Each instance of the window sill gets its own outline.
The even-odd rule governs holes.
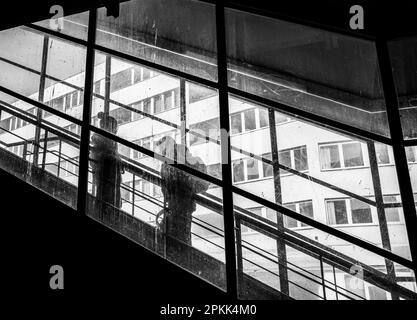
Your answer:
[[[340,171],[351,170],[360,169],[364,169],[369,168],[369,166],[365,166],[366,165],[362,166],[358,166],[352,167],[345,168],[347,167],[339,168],[334,168],[324,169],[320,169],[321,172],[325,172]]]

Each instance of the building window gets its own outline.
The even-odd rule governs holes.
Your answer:
[[[162,101],[161,96],[155,96],[154,98],[153,96],[154,106],[154,114],[155,114],[159,113],[163,111],[162,106]]]
[[[407,160],[408,163],[416,163],[417,161],[417,146],[410,146],[412,147],[407,147],[405,148]]]
[[[373,222],[371,209],[369,205],[356,199],[334,199],[326,201],[326,207],[327,221],[329,225],[357,224],[372,223]]]
[[[143,111],[143,102],[141,101],[134,103],[131,105],[129,106],[132,108],[141,111]],[[135,121],[143,118],[143,114],[137,112],[133,112],[132,110],[132,121]]]
[[[326,206],[327,220],[329,225],[344,224],[348,224],[348,217],[347,213],[346,200],[342,199],[344,200],[331,200],[326,202]]]
[[[69,110],[71,107],[71,99],[72,93],[69,93],[65,95],[65,110]]]
[[[250,131],[257,129],[262,128],[269,126],[269,121],[268,110],[264,108],[251,108],[253,109],[248,109],[244,111],[236,113],[230,115],[230,122],[231,134],[237,134]]]
[[[249,131],[257,129],[256,128],[255,109],[250,109],[252,110],[247,110],[243,112],[244,117],[245,131]]]
[[[93,93],[100,94],[101,92],[101,80],[99,80],[95,82],[94,83]]]
[[[169,91],[171,92],[168,92],[163,95],[164,99],[164,110],[169,110],[173,108],[174,108],[174,91]]]
[[[369,205],[363,202],[356,199],[351,199],[350,201],[352,218],[352,222],[353,224],[372,223],[372,218],[371,209]]]
[[[146,114],[144,115],[149,114],[150,116],[151,112],[151,100],[150,98],[143,100],[143,112]]]
[[[74,91],[71,95],[72,96],[71,101],[71,107],[74,107],[80,104],[78,102],[78,98],[79,92],[78,91]]]
[[[319,146],[320,154],[320,161],[322,170],[333,169],[348,168],[353,167],[359,167],[364,166],[362,147],[361,143],[357,142],[346,142],[348,143],[343,143],[327,145],[323,145]]]
[[[269,118],[268,109],[264,108],[259,108],[259,116],[260,128],[268,127],[269,125]]]
[[[387,222],[400,222],[400,210],[402,210],[398,207],[393,207],[389,208],[385,208],[385,214]],[[383,197],[384,204],[394,203],[398,203],[399,202],[397,198],[397,196],[393,195],[387,195]]]
[[[375,149],[377,161],[378,164],[389,164],[390,162],[390,158],[388,150],[388,146],[384,144],[379,143],[375,143]]]
[[[264,162],[262,162],[263,170],[263,177],[269,177],[273,176],[273,167],[271,164]],[[272,156],[271,153],[267,153],[269,154],[263,154],[262,157],[268,160],[272,160]]]
[[[233,169],[233,182],[237,183],[245,180],[244,171],[244,164],[243,160],[237,160],[239,161],[235,161],[232,163]]]
[[[304,171],[308,170],[307,151],[306,146],[301,146],[299,147],[293,148],[279,151],[278,160],[281,165],[294,169],[298,171]],[[284,170],[280,170],[281,174],[288,173]]]
[[[347,143],[342,145],[343,154],[344,162],[345,167],[355,167],[362,166],[364,165],[362,152],[362,148],[360,144],[361,143]]]
[[[237,134],[242,132],[242,123],[241,114],[239,113],[237,114],[231,115],[231,126],[230,124],[231,130],[231,134]]]
[[[292,203],[283,204],[283,206],[287,208],[304,216],[314,219],[314,214],[313,209],[312,200],[307,200],[309,201],[305,201]],[[283,217],[284,222],[284,226],[287,228],[296,228],[308,226],[307,224],[302,223],[299,221],[285,215]]]
[[[127,202],[131,202],[132,196],[132,191],[131,193],[133,183],[131,182],[125,182],[127,183],[122,183],[120,190],[120,194],[122,201],[122,203]]]
[[[252,159],[254,158],[248,158],[250,159],[246,159],[247,175],[247,180],[251,180],[258,179],[259,177],[259,171],[258,164],[258,160]]]
[[[132,85],[132,81],[131,74],[132,70],[130,67],[129,69],[121,71],[112,75],[111,74],[110,91],[111,93],[122,89],[128,87]]]

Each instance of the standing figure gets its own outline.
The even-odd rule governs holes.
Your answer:
[[[122,180],[122,173],[124,173],[123,165],[117,149],[117,143],[98,134],[93,134],[91,140],[93,145],[91,148],[91,157],[90,161],[92,169],[93,178],[93,182],[96,188],[96,199],[98,199],[100,216],[109,218],[111,212],[114,212],[114,208],[121,208],[121,193],[120,188]],[[102,112],[99,112],[98,117],[100,120],[100,128],[110,132],[116,134],[118,129],[117,122],[113,117],[109,116]]]
[[[164,197],[165,208],[158,213],[157,220],[162,217],[162,221],[159,227],[164,230],[167,236],[191,245],[191,236],[192,214],[196,209],[196,202],[195,198],[196,194],[206,191],[209,186],[208,182],[181,171],[181,167],[188,166],[201,172],[206,172],[206,166],[199,157],[193,157],[186,146],[176,143],[174,139],[168,136],[165,136],[156,143],[158,153],[166,158],[171,159],[176,161],[165,161],[161,166],[161,190]]]

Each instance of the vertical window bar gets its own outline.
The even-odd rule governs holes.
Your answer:
[[[58,178],[60,174],[61,159],[62,145],[62,141],[63,140],[59,139],[59,144],[58,159],[57,174]]]
[[[180,110],[181,130],[181,143],[185,146],[187,146],[186,132],[186,104],[185,83],[185,79],[181,78],[180,81]],[[161,104],[163,103],[161,100]]]
[[[391,251],[391,245],[388,227],[385,213],[384,202],[381,186],[379,171],[376,154],[375,145],[374,141],[368,141],[367,144],[368,148],[369,160],[373,184],[376,203],[378,221],[379,227],[382,243],[383,248]],[[385,263],[387,270],[387,274],[391,281],[396,282],[396,277],[394,264],[390,259],[385,259]],[[393,300],[398,300],[399,296],[396,294],[392,293]]]
[[[49,131],[44,130],[45,132],[44,136],[43,151],[42,166],[42,170],[45,170],[46,155],[47,149],[48,132]]]
[[[231,298],[238,298],[236,267],[235,228],[233,199],[232,184],[232,176],[230,147],[229,108],[228,94],[227,87],[228,83],[227,70],[227,62],[226,39],[224,4],[220,1],[216,1],[216,29],[217,51],[218,72],[220,117],[221,136],[220,134],[222,161],[222,175],[223,187],[222,191],[223,201],[223,209],[226,264],[227,291]]]
[[[282,204],[281,180],[280,173],[276,127],[275,120],[275,113],[273,109],[268,109],[270,131],[271,149],[271,156],[273,164],[274,187],[275,195],[275,202]],[[285,242],[283,237],[277,237],[277,252],[279,272],[280,284],[280,291],[285,294],[289,295],[289,289],[287,268],[287,264],[286,249]],[[282,213],[276,211],[277,223],[278,229],[278,233],[284,233],[284,224],[283,217]]]
[[[399,110],[399,106],[389,53],[388,44],[385,39],[379,38],[376,41],[376,49],[381,76],[381,79],[387,112],[389,126],[392,142],[393,152],[396,165],[396,169],[402,201],[404,215],[413,265],[415,276],[417,273],[417,218],[410,176],[404,145],[403,133]]]
[[[94,48],[96,33],[96,28],[97,10],[95,7],[91,7],[89,11],[88,38],[86,60],[84,100],[81,136],[80,141],[79,177],[78,186],[77,212],[84,215],[86,208],[86,200],[88,189],[88,179],[89,157],[89,146],[90,134],[89,125],[91,114],[92,91],[93,87],[94,67]],[[61,151],[61,140],[60,142],[60,153]]]
[[[108,117],[110,110],[110,98],[111,78],[111,57],[110,55],[106,55],[105,68],[105,93],[104,108],[104,112]]]
[[[49,36],[45,35],[43,45],[41,68],[39,88],[38,102],[44,103],[45,79],[47,63],[48,51]],[[33,165],[38,166],[39,151],[40,135],[41,130],[39,126],[42,120],[42,114],[43,110],[40,108],[37,109],[37,125],[35,131],[34,143],[33,154]]]

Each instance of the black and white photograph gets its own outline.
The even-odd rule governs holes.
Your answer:
[[[417,300],[417,11],[410,2],[302,0],[285,1],[243,0],[129,0],[63,1],[4,2],[0,27],[0,190],[2,221],[2,286],[19,296],[25,294],[49,301],[102,299],[102,310],[111,307],[136,310],[137,318],[156,319],[264,319],[265,310],[302,308],[304,302],[314,300],[343,304],[347,300]],[[311,308],[324,308],[317,302]]]

